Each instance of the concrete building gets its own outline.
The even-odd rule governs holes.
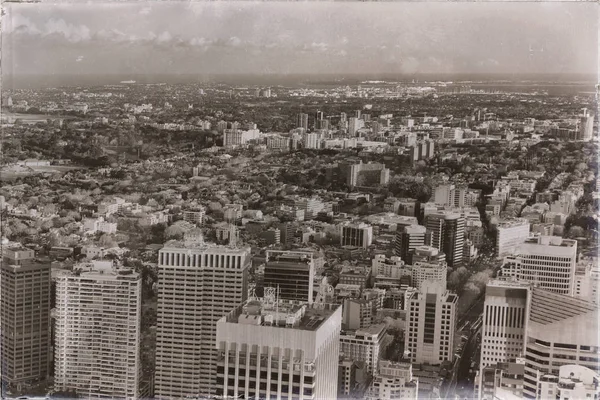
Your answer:
[[[252,398],[307,399],[335,399],[337,395],[340,326],[341,322],[341,307],[332,305],[315,308],[305,304],[279,302],[271,292],[262,300],[251,300],[239,306],[218,321],[216,331],[218,355],[216,374],[216,394],[222,396]]]
[[[412,276],[412,268],[406,265],[406,264],[403,260],[396,256],[389,258],[382,254],[376,254],[372,261],[371,276],[375,279],[374,286],[388,288],[395,287],[399,288],[403,284],[410,285]]]
[[[426,228],[431,234],[431,246],[445,253],[448,265],[453,268],[461,265],[463,261],[463,249],[465,233],[465,219],[460,214],[442,211],[428,215],[426,219]]]
[[[368,248],[372,244],[373,236],[373,231],[372,226],[368,225],[364,223],[359,223],[357,224],[349,224],[341,226],[341,233],[340,242],[341,246],[354,246],[364,248]]]
[[[446,258],[445,254],[434,247],[428,246],[418,246],[413,250],[410,258],[412,263],[413,264],[417,262],[438,263],[445,262]]]
[[[141,372],[140,355],[141,287],[141,277],[131,269],[114,267],[112,261],[93,261],[91,264],[75,265],[73,272],[67,272],[57,277],[56,290],[55,359],[54,388],[65,391],[73,390],[79,395],[88,398],[118,398],[135,399],[139,398]]]
[[[501,221],[495,224],[496,236],[496,242],[495,253],[498,258],[513,254],[521,244],[525,242],[528,238],[530,234],[530,223],[527,219],[521,218],[517,218],[515,219]]]
[[[227,204],[223,209],[224,221],[231,223],[235,223],[240,222],[243,214],[243,206],[240,204]]]
[[[415,142],[417,143],[412,147],[411,152],[411,158],[413,162],[421,160],[424,160],[433,158],[435,154],[435,144],[433,140],[423,140]]]
[[[587,108],[584,108],[581,115],[579,115],[577,123],[576,134],[576,139],[584,141],[590,141],[593,137],[594,115],[588,112]]]
[[[573,295],[575,291],[575,277],[577,253],[577,241],[554,236],[541,236],[536,238],[529,239],[518,247],[514,256],[509,256],[505,258],[501,271],[502,276],[515,278],[519,280],[527,281],[539,287],[558,293]]]
[[[372,383],[365,397],[366,400],[417,400],[419,387],[417,378],[413,377],[412,366],[410,363],[395,362],[386,360],[379,363],[379,371]]]
[[[589,258],[583,258],[579,260],[576,266],[574,289],[574,296],[588,300],[596,303],[600,303],[600,294],[599,290],[600,276],[600,269],[597,257],[591,257]]]
[[[385,350],[383,341],[387,332],[387,328],[385,324],[378,324],[354,331],[342,331],[340,335],[340,357],[365,363],[367,373],[373,375],[376,371],[378,363]]]
[[[438,282],[445,289],[447,286],[447,264],[445,260],[440,262],[431,262],[417,261],[412,264],[411,286],[421,291],[425,281]]]
[[[373,319],[376,314],[378,299],[374,298],[368,299],[348,298],[343,300],[342,327],[346,330],[351,330],[364,329],[372,325]]]
[[[285,300],[292,300],[304,302],[312,305],[313,299],[315,272],[314,254],[312,252],[292,251],[280,251],[270,250],[266,252],[264,279],[264,287],[270,287],[278,290],[278,298]]]
[[[169,241],[159,252],[159,271],[155,388],[155,397],[163,399],[180,398],[188,396],[209,395],[213,393],[216,371],[216,357],[215,343],[216,322],[245,300],[247,296],[248,268],[250,264],[250,249],[205,244],[200,230],[188,232],[183,241]]]
[[[50,262],[35,260],[33,251],[28,249],[12,249],[6,252],[0,266],[0,282],[1,286],[0,307],[0,363],[1,388],[0,397],[4,397],[7,393],[18,394],[26,392],[28,388],[45,380],[49,373],[49,364],[51,348],[50,335],[51,273]]]
[[[296,123],[297,128],[302,128],[306,130],[308,130],[308,114],[304,113],[301,113],[297,115],[297,125]]]
[[[187,210],[182,212],[183,216],[183,220],[197,225],[202,225],[205,214],[205,209],[201,208],[203,209],[191,210]]]
[[[535,399],[545,374],[560,376],[560,368],[565,365],[576,364],[598,372],[598,348],[600,344],[598,333],[599,325],[598,306],[591,302],[537,288],[533,288],[532,292],[527,333],[525,356],[524,399]],[[565,397],[573,399],[582,397]]]
[[[436,187],[434,194],[434,203],[438,205],[456,207],[463,207],[467,206],[465,199],[468,191],[468,187],[457,187],[453,184],[443,184]]]
[[[456,326],[456,304],[459,296],[448,292],[439,282],[424,281],[421,291],[413,293],[409,300],[406,322],[407,330],[406,348],[412,363],[426,363],[437,365],[443,362],[452,360],[454,351],[454,337]]]
[[[363,164],[362,160],[357,163],[340,163],[339,165],[342,175],[346,177],[346,183],[350,188],[359,187],[366,187],[382,185],[383,186],[389,184],[390,170],[384,166],[386,164],[372,163]]]
[[[411,253],[419,246],[425,245],[427,231],[426,227],[419,225],[412,225],[408,226],[403,226],[397,230],[394,245],[394,253],[407,263],[411,263],[410,257]]]
[[[531,293],[531,284],[523,282],[495,280],[489,283],[486,288],[481,336],[482,338],[480,366],[481,370],[488,366],[506,362],[523,356],[525,352],[526,336],[526,327],[528,319],[528,310]]]
[[[523,399],[523,387],[525,358],[519,358],[508,362],[501,362],[490,365],[482,369],[481,373],[478,373],[475,379],[475,391],[479,400],[519,399]]]
[[[560,366],[558,375],[544,375],[540,380],[536,399],[540,400],[547,399],[567,400],[572,399],[596,399],[600,397],[600,376],[597,371],[576,364]]]

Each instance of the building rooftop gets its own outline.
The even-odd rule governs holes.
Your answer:
[[[567,319],[571,317],[591,313],[595,314],[591,317],[597,318],[598,306],[588,301],[547,291],[539,288],[534,288],[532,294],[531,302],[530,321],[545,325]]]
[[[226,322],[231,323],[276,327],[284,329],[293,329],[313,331],[318,329],[325,320],[334,313],[338,306],[336,305],[311,306],[306,303],[278,300],[266,297],[261,299],[250,299],[226,316]]]

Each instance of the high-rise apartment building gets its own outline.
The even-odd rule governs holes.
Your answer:
[[[368,248],[372,243],[373,235],[373,231],[372,226],[364,223],[357,224],[350,224],[341,226],[341,231],[340,244],[343,246],[353,246],[357,247]]]
[[[412,366],[410,363],[397,362],[382,360],[379,364],[379,370],[365,396],[365,400],[418,400],[418,379],[413,377]]]
[[[346,183],[350,188],[358,187],[371,187],[380,185],[383,186],[389,184],[390,171],[384,164],[376,163],[364,163],[360,162],[349,162],[339,163],[340,174],[345,177]]]
[[[588,110],[584,107],[582,114],[578,116],[577,126],[576,131],[576,140],[589,141],[593,138],[594,115],[588,112]]]
[[[528,239],[530,234],[530,222],[524,218],[517,218],[515,219],[501,221],[495,225],[496,235],[496,243],[495,252],[496,256],[500,258],[509,255],[514,254],[518,247]]]
[[[458,300],[458,295],[449,292],[438,282],[425,281],[422,285],[421,291],[413,293],[409,300],[406,322],[407,330],[406,350],[409,351],[411,363],[428,363],[434,366],[453,359],[454,337],[456,326],[456,304]]]
[[[448,206],[455,207],[465,207],[465,200],[468,189],[467,187],[457,187],[453,184],[443,184],[435,188],[434,197],[434,203],[438,205]]]
[[[354,331],[342,331],[340,335],[340,356],[346,358],[365,363],[366,371],[372,375],[376,371],[379,360],[385,349],[383,346],[383,341],[387,332],[387,328],[385,324],[378,324]]]
[[[159,252],[159,270],[155,389],[155,397],[163,399],[170,398],[182,398],[188,396],[207,396],[213,393],[216,371],[216,322],[244,301],[247,296],[248,268],[250,264],[250,249],[204,244],[201,231],[191,231],[186,234],[184,241],[169,241]]]
[[[425,245],[425,241],[427,229],[423,226],[419,225],[411,225],[409,226],[404,226],[396,232],[394,248],[394,253],[407,263],[411,263],[410,256],[412,251],[419,246]]]
[[[465,218],[459,214],[450,212],[440,211],[427,216],[426,221],[426,228],[431,234],[431,246],[445,253],[447,262],[450,267],[455,267],[460,265],[463,261],[463,249],[465,233]]]
[[[536,238],[528,239],[515,250],[515,255],[506,257],[501,272],[502,276],[511,277],[532,283],[538,287],[562,294],[573,295],[575,291],[575,278],[577,258],[577,241],[554,236],[540,236]]]
[[[9,392],[13,394],[22,393],[30,386],[46,379],[49,372],[50,348],[50,320],[51,272],[50,263],[35,259],[34,251],[28,249],[12,249],[6,253],[0,265],[1,292],[0,301],[0,354],[1,398]]]
[[[314,288],[315,268],[314,255],[312,252],[292,251],[280,251],[270,250],[266,252],[264,276],[264,287],[270,287],[275,288],[278,292],[278,298],[286,300],[292,300],[304,302],[312,305]]]
[[[506,362],[524,356],[526,337],[526,326],[528,319],[528,310],[531,293],[531,284],[524,282],[496,280],[489,283],[486,287],[481,337],[482,338],[480,368],[482,369],[490,365]]]
[[[86,398],[115,398],[138,399],[140,392],[140,379],[141,375],[140,354],[141,280],[139,274],[130,269],[114,267],[112,261],[94,261],[90,264],[77,265],[72,272],[66,272],[58,277],[56,286],[55,363],[54,385],[57,389],[67,391],[72,390]]]
[[[334,305],[325,305],[315,307],[295,302],[284,302],[276,298],[274,293],[266,293],[262,300],[251,300],[238,307],[217,322],[217,341],[218,357],[216,373],[216,394],[238,398],[317,399],[337,399],[339,347],[339,340],[341,320],[341,307]]]

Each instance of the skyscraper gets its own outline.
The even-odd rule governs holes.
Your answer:
[[[94,261],[90,264],[75,266],[74,272],[67,272],[57,278],[56,303],[55,388],[62,390],[74,390],[81,396],[88,398],[105,398],[109,397],[135,399],[139,397],[141,368],[140,360],[141,279],[138,273],[126,268],[115,268],[112,261]]]
[[[531,293],[531,284],[524,282],[507,281],[497,280],[489,283],[486,287],[484,309],[482,324],[482,339],[480,369],[501,362],[508,362],[524,355],[526,336],[526,325],[528,317],[528,310]]]
[[[155,389],[155,396],[162,399],[192,396],[209,395],[213,392],[215,381],[216,352],[215,347],[216,322],[247,298],[247,270],[250,264],[250,249],[205,244],[200,230],[187,232],[184,241],[169,241],[159,252],[159,273]]]
[[[459,214],[442,211],[428,215],[426,219],[426,227],[431,233],[431,246],[445,253],[447,262],[450,267],[455,267],[460,265],[463,260],[463,248],[465,232],[465,218]]]
[[[447,291],[440,282],[424,281],[420,291],[412,293],[409,301],[406,321],[407,331],[407,349],[410,354],[410,360],[414,363],[428,363],[434,365],[438,365],[445,361],[452,360],[453,356],[454,337],[456,326],[456,304],[458,300],[458,296]]]
[[[362,223],[357,224],[351,224],[345,225],[341,227],[341,236],[340,238],[342,246],[353,246],[357,247],[368,248],[372,243],[372,226]]]
[[[308,130],[308,114],[302,113],[301,113],[297,115],[297,128],[303,128],[306,130]]]
[[[0,265],[1,281],[0,312],[0,368],[2,392],[2,397],[7,390],[14,394],[26,390],[29,385],[35,384],[46,379],[49,371],[50,349],[50,318],[51,274],[50,263],[41,261],[35,259],[33,250],[25,249],[7,249],[3,260]]]
[[[238,307],[217,322],[217,339],[218,357],[216,375],[216,395],[250,398],[304,399],[337,399],[339,340],[342,308],[336,305],[315,307],[300,303],[279,301],[273,293],[266,293],[263,299],[251,300]]]
[[[278,290],[278,298],[306,302],[311,305],[313,301],[313,292],[315,272],[314,256],[312,252],[290,251],[267,251],[264,275],[264,287],[271,287]]]

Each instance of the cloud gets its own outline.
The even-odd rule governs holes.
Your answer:
[[[240,38],[233,36],[235,37],[231,37],[228,41],[228,45],[235,47],[239,47],[242,43],[241,39],[238,39]]]
[[[76,25],[65,22],[63,19],[51,19],[46,22],[42,30],[42,35],[47,36],[56,34],[64,36],[64,38],[71,42],[79,42],[89,40],[91,37],[89,28],[84,25]]]
[[[313,50],[322,51],[327,51],[328,47],[328,46],[326,43],[322,42],[313,42],[310,46]]]
[[[84,60],[85,57],[81,55],[76,58],[76,62],[80,62]]]
[[[145,7],[143,8],[139,11],[140,16],[141,15],[146,15],[150,14],[150,13],[152,9],[151,7]]]
[[[156,42],[160,44],[167,43],[171,41],[172,40],[172,36],[171,35],[168,31],[165,31],[156,37]]]

